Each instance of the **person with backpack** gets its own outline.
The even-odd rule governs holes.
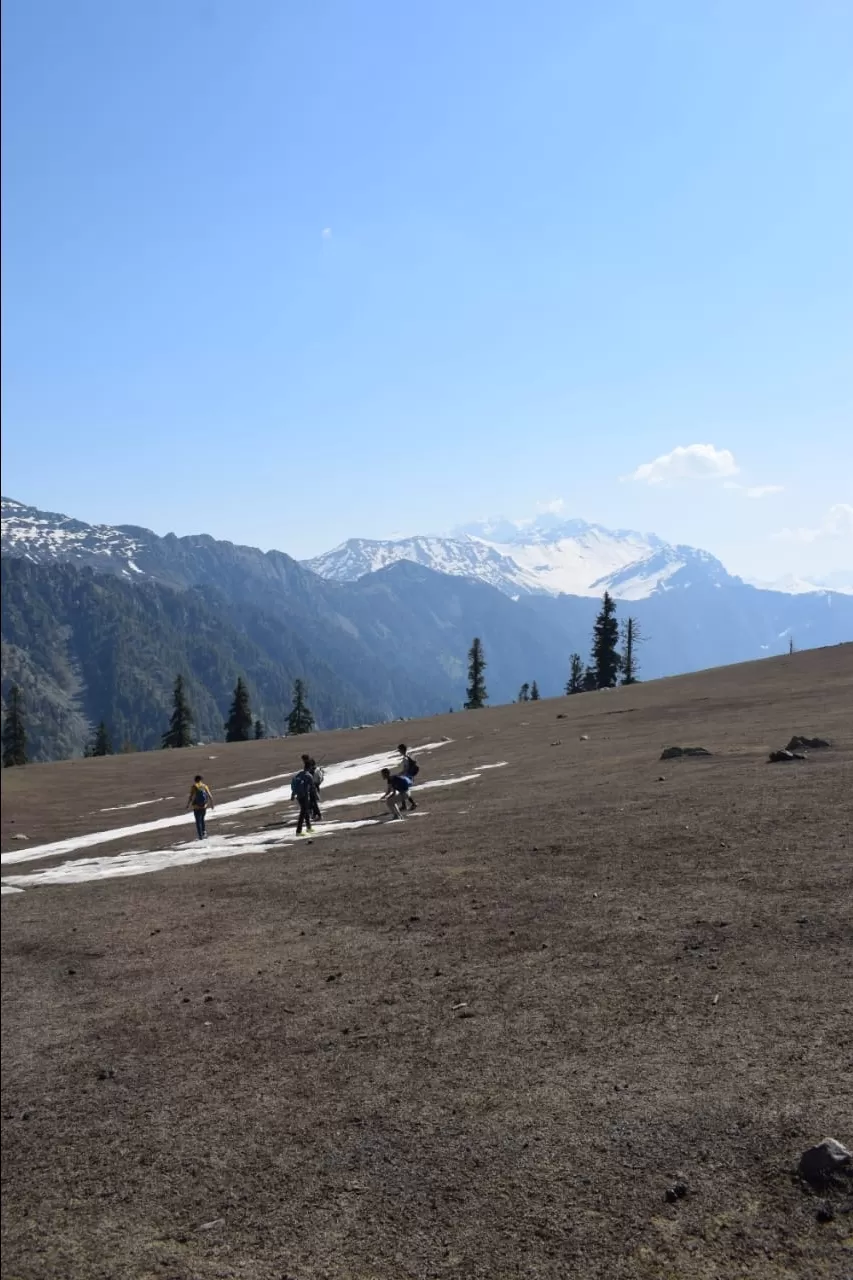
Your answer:
[[[312,817],[319,821],[323,819],[319,808],[319,794],[323,779],[323,770],[319,768],[314,758],[306,754],[302,754],[303,769],[308,771],[313,777],[315,789],[315,795],[312,804]]]
[[[312,816],[315,814],[320,817],[315,779],[311,771],[304,767],[292,778],[291,789],[292,797],[296,799],[299,804],[299,814],[296,830],[296,835],[301,836],[303,832],[303,827],[307,827],[308,832],[312,831]]]
[[[391,775],[390,770],[386,768],[380,772],[387,788],[383,798],[393,819],[399,820],[403,818],[411,784],[410,780],[405,774]],[[417,807],[412,804],[412,808]]]
[[[417,806],[411,794],[411,789],[414,785],[416,776],[419,772],[419,766],[413,756],[409,753],[405,744],[400,744],[397,749],[402,758],[400,773],[409,779],[410,787],[409,792],[403,797],[405,809],[405,801],[408,800],[408,805],[410,809],[415,809]]]
[[[208,809],[213,810],[214,806],[212,795],[201,775],[196,775],[190,790],[186,808],[192,807],[195,820],[198,839],[203,839],[207,838],[206,827],[206,814]]]

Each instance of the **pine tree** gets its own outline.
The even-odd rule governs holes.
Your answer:
[[[113,748],[112,741],[106,726],[105,722],[101,720],[90,744],[85,753],[86,757],[101,757],[113,754]]]
[[[583,675],[582,692],[595,691],[598,687],[595,670],[591,666],[587,666],[584,671]]]
[[[170,722],[169,728],[162,738],[162,748],[167,749],[185,748],[191,745],[191,733],[193,721],[193,715],[185,694],[183,677],[178,675],[175,682],[173,697],[173,710]]]
[[[532,683],[530,691],[530,701],[540,700],[540,694],[537,682],[534,680]]]
[[[484,673],[486,662],[482,645],[480,639],[475,637],[468,654],[468,678],[467,699],[464,705],[466,709],[479,709],[483,707],[488,697],[484,679]]]
[[[304,682],[300,679],[295,679],[293,690],[293,708],[287,719],[288,733],[292,735],[298,735],[312,732],[316,726],[313,714],[305,702],[305,689]]]
[[[530,686],[528,682],[522,683],[517,700],[519,702],[527,702],[530,698]]]
[[[261,719],[257,718],[254,725],[254,736],[255,740],[263,740],[266,736],[265,727]]]
[[[584,664],[579,654],[573,653],[570,657],[570,672],[569,679],[566,685],[565,691],[567,695],[577,694],[584,691]]]
[[[240,742],[249,740],[252,736],[253,722],[251,713],[249,696],[247,687],[242,677],[238,677],[230,710],[225,726],[225,742]]]
[[[637,682],[638,663],[636,649],[641,640],[638,624],[630,616],[622,626],[622,642],[623,650],[621,662],[622,666],[622,685],[629,685]]]
[[[4,768],[27,764],[27,737],[23,717],[23,699],[20,688],[16,685],[11,686],[2,733],[2,764]]]
[[[601,609],[594,625],[592,664],[595,674],[597,689],[611,688],[615,685],[621,662],[616,646],[618,641],[619,631],[616,615],[616,605],[609,593],[605,591]]]

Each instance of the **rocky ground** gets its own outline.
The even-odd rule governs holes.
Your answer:
[[[245,853],[147,874],[49,887],[31,883],[3,898],[2,1181],[3,1276],[11,1279],[394,1280],[403,1277],[773,1278],[853,1276],[853,1191],[844,1170],[820,1187],[797,1176],[800,1153],[827,1135],[853,1147],[853,993],[851,989],[851,777],[853,773],[853,645],[620,690],[310,738],[311,751],[331,763],[410,742],[453,740],[422,758],[421,782],[479,774],[472,780],[422,793],[419,817],[291,843],[286,804],[235,815],[227,829]],[[203,772],[221,801],[228,787],[295,768],[293,743],[273,742],[45,765],[6,772],[2,832],[4,857],[49,841],[179,813],[193,772]],[[3,867],[4,880],[84,858],[169,849],[190,830],[163,830]],[[803,760],[767,763],[797,733],[832,740]],[[374,803],[338,807],[335,821],[378,816]],[[705,747],[712,755],[660,760],[671,745]],[[377,790],[363,777],[327,797]],[[151,798],[145,808],[100,812]]]

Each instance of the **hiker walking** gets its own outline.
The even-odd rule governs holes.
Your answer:
[[[385,802],[393,819],[402,820],[406,807],[406,802],[411,784],[410,778],[403,774],[391,775],[390,770],[386,768],[381,771],[381,775],[386,785],[387,790],[382,798]]]
[[[397,749],[402,758],[400,774],[409,779],[409,790],[403,798],[403,807],[406,808],[406,799],[410,809],[415,809],[417,805],[412,796],[411,789],[415,783],[415,779],[420,770],[417,762],[409,752],[405,744],[400,744]]]
[[[320,818],[320,813],[317,801],[317,791],[314,777],[310,770],[304,767],[293,777],[291,785],[291,794],[299,802],[299,814],[296,830],[297,837],[303,834],[303,827],[307,827],[308,832],[312,831],[312,817],[315,813]]]
[[[303,763],[303,769],[309,772],[313,778],[315,790],[311,806],[311,816],[318,821],[322,820],[322,815],[319,808],[319,794],[323,779],[323,771],[317,764],[314,758],[304,753],[301,758]]]
[[[196,775],[192,784],[187,803],[186,808],[192,808],[195,820],[198,839],[203,839],[207,838],[206,827],[206,814],[208,809],[213,810],[214,806],[212,795],[201,775]]]

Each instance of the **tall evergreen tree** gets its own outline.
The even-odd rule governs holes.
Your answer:
[[[582,692],[595,691],[598,687],[596,673],[593,667],[587,666],[583,672]]]
[[[99,723],[91,742],[85,754],[89,757],[101,757],[113,754],[113,747],[111,738],[105,723],[102,719]]]
[[[185,692],[183,677],[178,675],[175,682],[173,697],[173,710],[170,722],[169,728],[162,738],[162,748],[167,749],[185,748],[191,745],[193,717]]]
[[[592,664],[595,674],[597,689],[612,688],[616,683],[621,661],[617,648],[619,633],[615,602],[608,592],[605,591],[601,609],[595,622],[593,636]]]
[[[19,686],[11,685],[2,732],[2,764],[4,768],[27,764],[27,738],[23,716],[23,698]]]
[[[636,649],[641,639],[638,625],[634,619],[629,617],[623,625],[622,630],[622,685],[629,685],[637,682],[638,663]]]
[[[534,680],[532,683],[530,691],[530,701],[540,700],[540,694],[537,682]]]
[[[292,735],[298,735],[312,732],[316,726],[313,714],[307,704],[305,698],[305,685],[301,679],[295,679],[293,689],[293,705],[287,721],[288,733]]]
[[[257,718],[254,725],[254,736],[255,740],[263,740],[266,736],[265,727],[261,719]]]
[[[250,701],[247,687],[242,677],[238,677],[229,714],[225,726],[226,742],[240,742],[249,740],[252,736],[253,726],[253,720],[250,707]]]
[[[466,709],[478,709],[483,707],[488,697],[484,677],[486,661],[481,640],[475,637],[469,650],[468,657],[468,678],[467,699],[464,705]]]
[[[522,683],[517,700],[519,702],[525,702],[530,700],[530,686],[528,682]]]
[[[573,653],[570,657],[570,671],[569,678],[564,691],[569,695],[580,693],[584,691],[584,664],[579,654]]]

